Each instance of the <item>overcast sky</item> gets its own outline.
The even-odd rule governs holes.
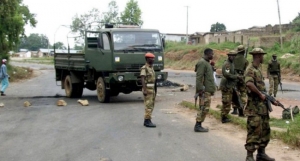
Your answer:
[[[217,22],[224,23],[228,31],[232,31],[242,29],[246,29],[255,26],[264,26],[268,24],[274,25],[279,23],[277,4],[277,0],[137,0],[142,13],[142,19],[144,22],[142,28],[157,29],[162,33],[173,33],[186,34],[187,22],[187,6],[189,6],[188,11],[188,33],[191,34],[197,32],[209,32],[211,25]],[[55,34],[55,41],[63,41],[66,46],[67,39],[66,37],[70,30],[67,28],[58,26],[65,25],[70,25],[75,14],[85,14],[93,8],[96,8],[103,12],[109,11],[107,7],[110,0],[29,0],[23,0],[23,3],[28,6],[31,12],[37,14],[36,18],[38,22],[36,28],[26,27],[26,35],[33,33],[45,34],[49,39],[51,44],[53,44]],[[281,23],[283,24],[288,23],[294,19],[300,11],[300,0],[279,0],[281,17]],[[120,13],[125,9],[126,3],[130,0],[116,0]],[[71,48],[73,45],[72,40],[69,39]]]

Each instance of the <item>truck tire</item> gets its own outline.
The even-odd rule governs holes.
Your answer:
[[[64,84],[65,89],[66,97],[73,98],[78,98],[82,97],[83,89],[83,83],[72,83],[70,75],[68,75],[65,77]]]
[[[108,103],[110,100],[110,91],[106,89],[106,86],[104,81],[102,77],[99,77],[97,81],[97,95],[99,102],[104,103]]]

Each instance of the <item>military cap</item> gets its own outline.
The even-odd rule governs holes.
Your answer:
[[[273,54],[272,57],[277,57],[277,55],[275,54]]]
[[[240,52],[245,51],[245,47],[243,45],[239,45],[237,48],[237,52]]]
[[[145,57],[148,58],[155,58],[155,55],[149,52],[145,54]]]
[[[228,52],[227,55],[230,56],[236,56],[237,54],[238,53],[234,50],[232,50]]]
[[[266,52],[264,52],[264,50],[260,48],[255,48],[250,52],[248,53],[252,55],[261,54],[266,54]]]

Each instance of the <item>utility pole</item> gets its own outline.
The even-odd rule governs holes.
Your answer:
[[[281,22],[280,13],[279,0],[277,0],[278,11],[279,21],[279,31],[280,29],[279,33],[280,31],[280,36],[281,50],[283,46],[282,37],[282,33]]]
[[[187,18],[186,31],[186,44],[188,44],[188,10],[189,6],[185,6],[187,9]]]

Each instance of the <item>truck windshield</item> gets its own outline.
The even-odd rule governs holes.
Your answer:
[[[161,41],[160,38],[159,33],[155,32],[139,32],[123,31],[113,32],[113,36],[114,50],[117,51],[161,51],[162,49]]]

